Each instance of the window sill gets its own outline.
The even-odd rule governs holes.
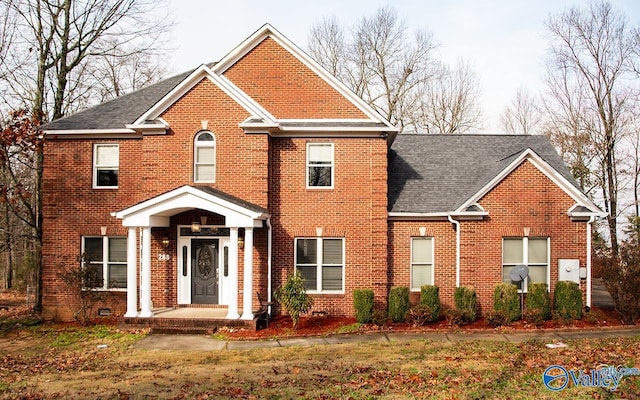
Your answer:
[[[86,291],[105,292],[119,292],[126,293],[128,289],[124,288],[84,288],[81,290]]]
[[[341,296],[345,295],[345,292],[343,291],[308,291],[306,292],[310,295],[323,295],[321,296],[332,295]]]

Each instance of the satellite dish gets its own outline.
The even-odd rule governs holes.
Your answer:
[[[527,265],[521,264],[516,266],[509,272],[509,276],[512,281],[514,281],[519,282],[524,280],[528,275],[529,271]]]

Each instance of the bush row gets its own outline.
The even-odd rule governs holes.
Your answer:
[[[583,305],[581,290],[576,282],[560,281],[556,285],[553,311],[552,313],[550,297],[545,283],[533,283],[529,285],[525,303],[525,310],[523,315],[517,286],[509,283],[500,283],[495,286],[494,295],[494,310],[486,316],[490,324],[497,326],[507,324],[523,317],[529,321],[538,324],[552,317],[565,320],[581,318]],[[377,325],[384,325],[388,319],[394,322],[410,322],[417,325],[438,321],[442,313],[438,287],[433,285],[421,286],[420,303],[412,308],[409,301],[409,287],[392,287],[389,294],[387,310],[375,309],[373,289],[356,289],[353,294],[356,319],[358,323],[373,323]],[[457,325],[475,321],[478,315],[478,304],[476,292],[472,287],[462,286],[455,289],[454,296],[454,308],[446,311],[446,317],[450,324]]]

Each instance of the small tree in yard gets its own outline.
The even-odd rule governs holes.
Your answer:
[[[296,273],[289,276],[284,286],[279,287],[274,294],[275,299],[283,306],[291,317],[294,329],[296,329],[300,316],[310,310],[312,306],[313,300],[306,292],[304,284],[304,279],[298,270]]]
[[[602,277],[605,285],[614,300],[616,311],[620,314],[623,324],[633,324],[640,319],[640,246],[633,240],[622,243],[619,250],[620,254],[619,259],[609,254],[602,256],[601,262],[603,269]]]
[[[90,325],[93,311],[96,303],[103,301],[105,292],[91,289],[97,287],[102,287],[102,277],[98,270],[88,262],[86,255],[82,255],[83,262],[71,267],[65,269],[61,276],[62,280],[71,291],[73,296],[77,301],[79,308],[74,313],[74,319],[84,326]]]

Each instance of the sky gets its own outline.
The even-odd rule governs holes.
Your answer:
[[[193,69],[201,64],[219,60],[241,42],[267,22],[299,47],[306,50],[309,31],[314,23],[325,17],[336,16],[344,27],[349,27],[364,16],[372,16],[379,7],[392,6],[405,21],[410,31],[419,28],[431,32],[438,47],[436,53],[438,59],[451,65],[461,59],[470,64],[479,78],[481,93],[480,103],[484,117],[483,128],[472,133],[502,133],[500,116],[513,99],[519,87],[535,94],[543,89],[544,61],[548,41],[546,37],[545,22],[550,15],[559,13],[575,5],[586,6],[587,0],[402,0],[390,1],[368,0],[324,0],[320,1],[290,0],[170,0],[173,15],[177,23],[173,33],[173,56],[169,63],[170,70],[176,73]],[[640,26],[640,0],[611,0],[612,5],[627,16],[631,25]]]

